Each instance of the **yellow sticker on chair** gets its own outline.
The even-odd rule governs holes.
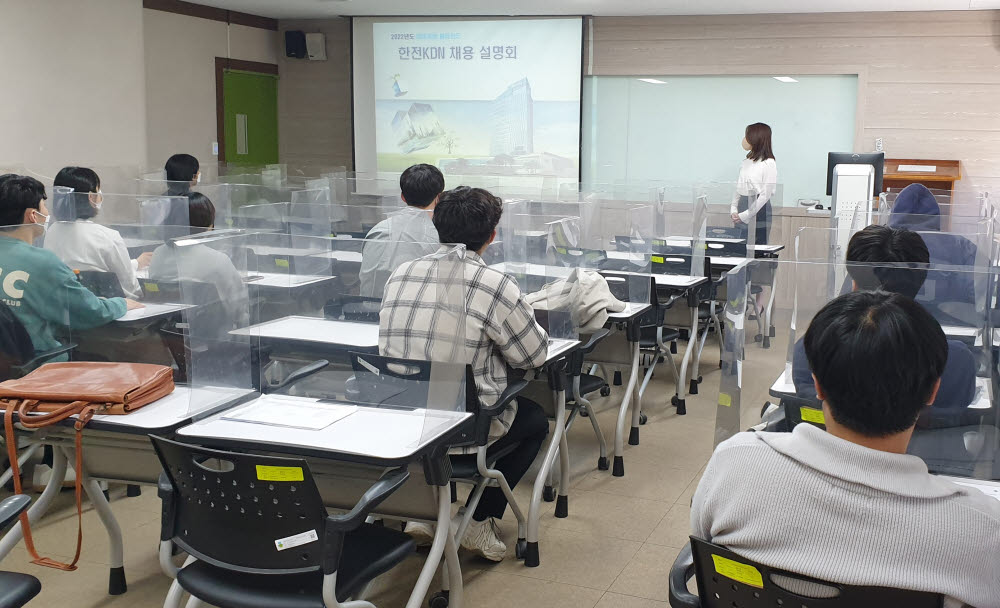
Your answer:
[[[752,566],[735,561],[718,555],[713,554],[712,557],[715,567],[717,573],[731,579],[744,584],[759,588],[763,588],[763,581],[761,573]]]
[[[732,403],[731,395],[724,393],[720,393],[718,399],[718,404],[727,407],[731,407]]]
[[[802,421],[817,424],[821,424],[825,425],[825,419],[823,411],[818,409],[802,406],[804,407],[800,407],[800,413]]]
[[[259,481],[294,482],[299,482],[304,481],[304,476],[303,469],[299,467],[283,467],[256,465],[257,477]]]
[[[651,261],[654,263],[664,263],[664,258],[660,256],[651,256]]]
[[[159,291],[158,285],[154,283],[146,283],[144,287],[146,292],[154,293]]]
[[[288,268],[289,266],[289,261],[286,259],[277,258],[273,261],[277,267]]]

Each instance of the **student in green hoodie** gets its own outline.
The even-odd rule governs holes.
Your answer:
[[[60,346],[55,336],[58,331],[79,331],[102,326],[122,316],[129,310],[143,307],[140,303],[122,298],[101,299],[81,285],[73,271],[51,252],[32,244],[44,234],[47,215],[45,188],[40,182],[30,177],[9,174],[0,176],[0,298],[23,324],[31,337],[36,353]]]

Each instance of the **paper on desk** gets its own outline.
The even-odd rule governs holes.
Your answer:
[[[308,402],[304,403],[296,400],[262,397],[255,402],[223,416],[227,420],[309,430],[321,430],[349,416],[357,411],[357,406],[342,404]]]
[[[165,313],[181,310],[192,307],[184,304],[164,304],[146,303],[144,307],[126,311],[128,312],[117,320],[122,321],[132,321],[159,315]]]
[[[903,172],[921,172],[932,173],[936,172],[937,167],[933,165],[898,165],[898,171]]]

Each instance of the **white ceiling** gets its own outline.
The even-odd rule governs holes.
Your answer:
[[[913,11],[988,9],[1000,8],[1000,0],[550,0],[546,3],[535,0],[230,0],[194,0],[200,4],[275,18],[318,18],[342,15],[346,16],[515,15],[675,15],[738,14],[825,12]]]

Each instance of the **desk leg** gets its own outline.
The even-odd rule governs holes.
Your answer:
[[[772,313],[777,285],[778,268],[775,268],[772,277],[768,302],[766,310],[766,316],[765,333],[762,344],[764,348],[770,348],[770,338],[775,336],[775,331],[772,320]],[[777,262],[774,262],[774,266],[777,267]]]
[[[23,468],[26,462],[32,458],[43,445],[35,443],[30,445],[25,449],[24,449],[18,459],[18,464],[19,470],[23,471]],[[0,486],[6,485],[13,478],[13,468],[9,467],[0,478]]]
[[[446,545],[451,534],[451,500],[449,485],[438,486],[438,514],[434,537],[426,560],[405,608],[421,608],[440,563]],[[452,587],[450,593],[456,593],[461,597],[462,587],[460,566],[448,568]],[[457,573],[458,585],[453,584]]]
[[[691,308],[692,316],[692,325],[690,331],[688,343],[682,362],[680,376],[677,380],[677,393],[674,404],[676,406],[678,415],[686,415],[686,402],[685,402],[688,374],[688,368],[693,352],[697,348],[698,322],[698,307],[696,306]]]
[[[53,452],[53,462],[49,481],[41,495],[31,506],[27,511],[29,522],[34,523],[45,514],[52,501],[59,492],[66,475],[67,460],[61,449],[54,447]],[[20,542],[23,536],[22,525],[14,525],[0,541],[0,559],[5,558],[14,546]]]
[[[107,531],[110,547],[109,595],[122,595],[128,590],[124,571],[123,556],[123,539],[121,529],[115,517],[108,501],[98,482],[90,477],[86,469],[82,467],[82,486]],[[69,462],[73,462],[75,467],[75,455],[71,448],[62,448]]]
[[[570,463],[568,443],[567,437],[569,428],[566,428],[562,434],[560,441],[559,453],[560,461],[560,476],[559,489],[556,501],[556,506],[554,516],[558,518],[564,518],[568,517],[568,490],[570,474]]]
[[[613,476],[619,477],[624,476],[624,464],[623,460],[625,425],[628,418],[629,409],[638,384],[640,350],[638,341],[632,343],[633,357],[629,380],[624,393],[620,407],[615,434],[615,452],[613,466]],[[633,424],[637,424],[637,421],[633,415]]]
[[[540,511],[543,491],[557,452],[563,441],[566,422],[566,399],[565,390],[553,391],[553,400],[556,405],[553,433],[537,476],[534,483],[527,521],[527,547],[525,557],[525,566],[530,567],[537,567],[540,563],[539,550],[538,546]],[[564,491],[561,487],[560,491]]]
[[[446,568],[449,579],[449,608],[462,608],[464,590],[460,563],[458,553],[458,545],[454,535],[448,534],[445,548]]]

